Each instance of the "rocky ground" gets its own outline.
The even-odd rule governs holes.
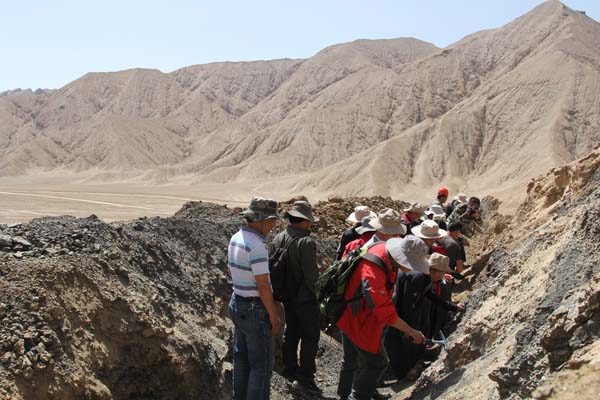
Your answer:
[[[412,392],[412,399],[460,399],[467,398],[500,399],[595,398],[600,388],[598,373],[600,337],[600,232],[597,222],[600,215],[600,151],[596,150],[589,156],[575,163],[553,170],[547,175],[534,180],[529,184],[527,197],[513,218],[495,216],[493,202],[487,199],[489,220],[484,233],[473,240],[472,254],[478,254],[466,280],[458,286],[458,296],[467,295],[468,309],[457,329],[450,338],[448,351],[422,375]]]
[[[86,218],[59,217],[38,219],[20,225],[0,225],[0,399],[230,399],[231,385],[231,325],[226,312],[231,289],[225,262],[228,239],[239,227],[238,210],[207,203],[188,203],[171,218],[155,218],[108,224],[93,216]],[[600,154],[598,150],[587,158],[532,181],[517,218],[499,215],[497,201],[488,197],[484,201],[487,222],[483,232],[472,239],[467,278],[457,286],[456,298],[468,301],[468,309],[450,337],[448,350],[414,382],[394,383],[383,389],[398,398],[433,399],[520,399],[525,398],[552,399],[589,398],[600,389],[597,378],[600,359],[600,233],[596,222],[600,215]],[[317,234],[322,268],[329,264],[346,216],[360,203],[377,210],[387,206],[400,209],[406,204],[385,197],[334,199],[314,205],[320,218]],[[340,346],[333,337],[323,334],[320,346],[317,378],[326,398],[334,398],[341,357]],[[273,381],[273,399],[308,399],[275,373]]]

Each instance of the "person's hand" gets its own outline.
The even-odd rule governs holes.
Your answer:
[[[421,331],[415,329],[411,329],[407,334],[414,344],[423,344],[425,340],[425,337]]]
[[[465,311],[466,307],[464,303],[458,303],[457,306],[458,310],[461,311]]]
[[[283,331],[284,325],[283,323],[277,314],[273,314],[275,315],[270,316],[270,323],[272,328],[271,331],[272,335],[275,336],[279,334]]]
[[[444,276],[444,280],[449,283],[452,283],[454,278],[453,277],[453,276],[449,274],[445,274]]]

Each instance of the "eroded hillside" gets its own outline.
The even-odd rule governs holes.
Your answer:
[[[443,49],[417,39],[361,40],[328,47],[308,59],[196,65],[169,73],[139,69],[108,73],[91,73],[55,91],[38,95],[18,93],[0,97],[0,176],[18,176],[50,173],[60,176],[82,175],[86,182],[131,180],[136,183],[230,184],[210,196],[240,201],[249,188],[267,193],[275,185],[283,198],[302,193],[321,200],[331,195],[386,195],[423,200],[442,183],[454,191],[477,191],[501,199],[505,208],[516,207],[522,199],[522,185],[536,175],[585,155],[600,143],[600,23],[553,0],[549,0],[506,26],[474,33]]]

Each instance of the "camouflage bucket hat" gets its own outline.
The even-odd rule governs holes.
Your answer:
[[[252,221],[261,221],[269,219],[279,219],[279,216],[277,214],[277,202],[271,199],[264,198],[260,197],[253,197],[248,208],[240,213],[248,218]]]

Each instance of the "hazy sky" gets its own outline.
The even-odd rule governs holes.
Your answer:
[[[540,4],[541,0],[304,0],[285,1],[265,0],[211,1],[193,0],[104,0],[100,1],[82,0],[6,0],[1,3],[0,20],[1,50],[0,75],[0,91],[16,88],[58,88],[90,71],[113,71],[137,67],[154,68],[167,72],[186,66],[217,61],[237,61],[284,58],[307,58],[329,45],[365,38],[371,39],[413,37],[444,47],[475,31],[502,26]],[[600,21],[600,0],[565,0],[566,5],[577,10],[585,10],[590,17]]]

